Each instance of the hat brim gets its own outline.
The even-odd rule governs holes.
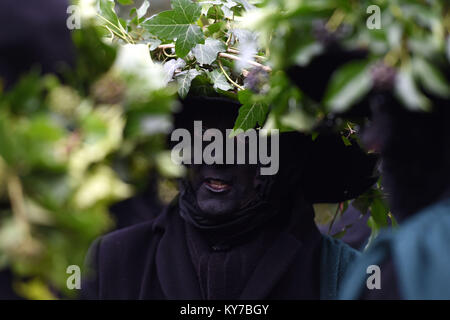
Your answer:
[[[310,135],[297,132],[285,132],[280,134],[280,166],[292,166],[299,165],[304,166],[305,170],[297,170],[303,173],[295,183],[301,184],[301,188],[310,203],[336,203],[355,198],[362,194],[374,184],[378,178],[374,173],[378,158],[373,154],[369,154],[362,149],[355,140],[351,145],[345,145],[339,134],[320,134],[314,141]],[[204,126],[210,128],[232,128],[239,111],[240,103],[229,99],[205,97],[194,97],[182,101],[182,109],[174,115],[175,128],[192,128],[194,120],[201,120]],[[304,157],[306,151],[308,156]],[[299,159],[306,159],[305,162]]]

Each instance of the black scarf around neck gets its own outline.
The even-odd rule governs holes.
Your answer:
[[[205,213],[198,207],[194,191],[188,182],[184,180],[180,184],[180,192],[178,201],[181,217],[190,225],[194,227],[204,234],[211,243],[215,245],[233,245],[257,229],[276,214],[277,210],[272,204],[265,200],[265,194],[261,191],[254,200],[250,202],[247,206],[224,217],[217,217],[211,216]]]
[[[255,269],[268,249],[280,235],[288,233],[292,235],[301,242],[305,252],[304,258],[309,262],[305,266],[305,271],[310,273],[310,267],[316,268],[318,261],[315,257],[315,249],[320,242],[320,235],[314,223],[314,212],[311,204],[307,203],[300,195],[294,197],[280,198],[287,192],[277,192],[277,197],[268,197],[255,199],[249,206],[219,221],[211,219],[203,214],[197,205],[194,192],[186,182],[181,186],[178,200],[180,216],[185,220],[185,234],[193,265],[197,275],[201,290],[203,299],[238,299],[242,293]],[[308,297],[318,290],[316,277],[309,277],[301,290],[306,292]]]

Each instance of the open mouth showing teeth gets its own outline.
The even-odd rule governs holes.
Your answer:
[[[217,192],[216,193],[228,191],[230,188],[231,190],[231,185],[228,183],[222,180],[208,178],[208,179],[205,180],[205,185],[207,189],[213,192]]]

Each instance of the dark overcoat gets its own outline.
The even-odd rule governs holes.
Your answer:
[[[98,239],[92,246],[88,256],[90,276],[84,275],[82,286],[82,299],[202,299],[201,290],[185,238],[186,223],[179,214],[177,205],[171,205],[161,214],[153,220],[113,232]],[[264,252],[240,294],[239,299],[308,299],[316,297],[323,299],[335,299],[338,293],[342,277],[350,263],[359,253],[342,242],[320,234],[317,230],[313,230],[316,235],[307,239],[295,228],[288,228],[278,234]],[[317,289],[316,295],[312,295],[306,290],[302,290],[302,284],[310,286],[311,282]]]

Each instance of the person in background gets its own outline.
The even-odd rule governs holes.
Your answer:
[[[434,104],[431,112],[408,111],[389,89],[374,93],[370,98],[371,120],[363,134],[363,141],[367,147],[378,152],[381,156],[382,162],[383,185],[389,197],[391,209],[400,222],[398,230],[387,230],[381,233],[371,247],[349,272],[341,295],[342,299],[450,299],[450,275],[448,271],[450,264],[450,128],[450,99],[436,96],[426,91],[427,98]],[[371,290],[367,285],[367,268],[372,265],[379,266],[378,282],[373,278]],[[394,73],[386,66],[380,66],[381,70],[376,71],[382,75]],[[450,69],[447,62],[441,69],[450,81]]]
[[[42,74],[51,73],[57,73],[63,67],[74,64],[74,52],[70,32],[66,26],[68,1],[62,0],[41,0],[37,1],[15,0],[1,0],[0,5],[0,94],[14,86],[21,76],[32,70],[39,70]],[[0,299],[21,299],[12,289],[13,277],[10,269],[0,270]]]

